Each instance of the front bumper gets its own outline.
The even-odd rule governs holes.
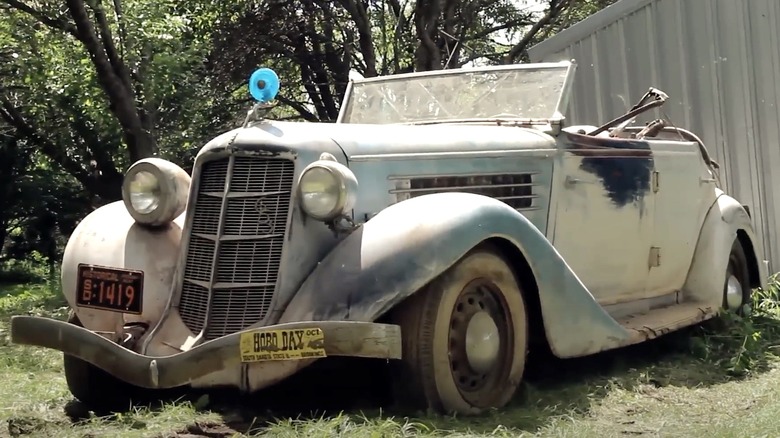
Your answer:
[[[319,328],[324,336],[324,348],[327,356],[346,356],[388,359],[401,359],[401,336],[400,327],[396,325],[348,321],[316,321],[294,322],[249,329],[206,342],[187,351],[164,357],[155,357],[138,354],[119,345],[87,329],[62,321],[47,318],[24,316],[14,316],[11,320],[11,342],[55,349],[95,365],[116,377],[136,386],[153,389],[171,388],[188,385],[193,380],[241,363],[239,341],[242,332],[260,333],[278,330],[309,329]],[[281,360],[272,362],[281,363],[288,361]]]

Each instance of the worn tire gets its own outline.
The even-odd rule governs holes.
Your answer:
[[[142,394],[142,389],[114,377],[96,366],[70,355],[63,354],[63,362],[66,381],[71,394],[88,408],[100,413],[127,410],[132,406],[133,402],[139,399]],[[71,311],[67,322],[78,326],[83,327],[75,313]]]
[[[749,271],[747,259],[744,249],[738,239],[735,239],[731,249],[726,270],[726,276],[723,289],[723,300],[722,304],[724,309],[741,315],[745,313],[745,306],[749,305],[751,301],[751,290],[749,278]]]
[[[395,364],[394,373],[395,399],[400,408],[428,409],[439,413],[478,414],[489,408],[500,408],[511,400],[521,380],[525,365],[528,342],[528,327],[525,302],[516,276],[511,267],[492,246],[484,245],[471,251],[453,266],[422,289],[399,305],[393,313],[392,321],[401,326],[403,359]],[[482,339],[478,342],[467,342],[470,326],[478,330],[482,322]],[[484,315],[488,315],[495,327],[485,322]],[[471,345],[472,359],[466,351],[466,344]],[[491,363],[490,356],[497,349],[497,358]],[[488,339],[499,339],[495,343]],[[480,361],[480,347],[483,355]]]

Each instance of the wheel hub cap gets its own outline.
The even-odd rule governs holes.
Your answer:
[[[726,303],[729,309],[733,310],[739,308],[743,303],[743,291],[742,286],[739,280],[734,275],[730,275],[727,281],[726,299]]]
[[[467,360],[472,369],[479,373],[488,373],[495,364],[499,354],[500,342],[499,331],[497,325],[488,313],[484,311],[480,311],[473,315],[467,326],[465,343]]]
[[[493,282],[487,279],[479,278],[472,281],[465,286],[456,300],[450,322],[449,339],[449,361],[453,380],[464,400],[476,406],[488,406],[500,387],[505,385],[513,359],[512,352],[514,341],[511,331],[511,319],[500,290]]]

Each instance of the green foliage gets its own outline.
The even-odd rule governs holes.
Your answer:
[[[533,1],[482,0],[478,1],[438,0],[360,2],[345,0],[333,1],[305,0],[294,2],[228,3],[212,15],[218,17],[219,32],[215,32],[208,67],[218,83],[235,85],[244,82],[252,70],[262,65],[274,68],[282,74],[282,88],[278,99],[306,121],[329,121],[336,120],[351,69],[367,77],[390,74],[458,67],[473,64],[492,64],[521,62],[526,59],[526,50],[572,9],[586,8],[583,16],[609,0],[577,2],[555,0]]]
[[[563,11],[556,21],[545,29],[540,36],[538,40],[543,40],[550,37],[567,28],[583,20],[589,16],[613,4],[619,0],[575,0],[572,6]]]
[[[210,48],[210,28],[198,10],[181,9],[176,1],[131,0],[124,2],[73,2],[65,6],[48,2],[24,2],[0,0],[0,191],[0,259],[22,259],[35,250],[54,260],[59,259],[62,246],[77,224],[94,206],[119,199],[122,175],[133,159],[141,158],[147,149],[190,168],[195,153],[205,142],[235,121],[234,98],[209,82],[203,61]],[[73,14],[81,6],[86,12],[86,21]],[[97,47],[89,46],[89,29],[97,39]],[[109,58],[110,65],[101,64],[98,55]]]
[[[75,0],[64,4],[48,1],[0,0],[0,259],[22,258],[35,250],[56,261],[66,236],[93,207],[119,199],[123,173],[134,160],[156,153],[189,169],[197,149],[217,134],[240,123],[250,105],[246,82],[251,71],[261,65],[276,68],[282,80],[279,106],[270,113],[277,118],[302,118],[309,121],[333,121],[338,113],[351,68],[369,76],[435,68],[451,68],[474,62],[513,62],[523,59],[524,50],[555,26],[588,15],[612,0],[557,1],[531,2],[527,0],[372,2],[307,0],[295,2],[277,0],[257,3],[162,0],[128,0],[121,2]],[[552,18],[539,33],[528,34],[533,24],[547,16]]]
[[[6,261],[0,263],[0,288],[3,285],[32,284],[39,285],[47,282],[51,276],[47,260],[38,252],[32,252],[27,258],[21,259],[12,258]]]
[[[0,138],[0,168],[5,163],[11,163],[4,173],[0,172],[0,241],[0,282],[5,271],[2,261],[23,260],[25,264],[29,258],[47,257],[52,262],[59,258],[65,236],[71,233],[77,223],[90,209],[90,200],[84,193],[78,182],[63,172],[51,168],[47,159],[28,144],[20,142],[19,147],[11,147]],[[19,278],[18,282],[33,281]]]
[[[0,285],[0,317],[6,317],[14,315],[25,315],[44,316],[64,319],[67,314],[68,308],[57,279],[40,284]]]
[[[12,108],[0,114],[22,140],[40,148],[53,165],[74,177],[92,194],[112,200],[117,199],[121,175],[134,158],[142,158],[146,150],[176,158],[222,129],[232,116],[222,101],[230,102],[230,96],[212,93],[213,88],[204,77],[204,58],[210,48],[208,31],[195,32],[192,26],[194,18],[178,8],[178,1],[134,0],[120,3],[73,2],[87,11],[87,21],[75,18],[76,6],[68,5],[66,15],[61,15],[56,6],[47,7],[35,5],[37,16],[12,6],[0,21],[0,40],[3,44],[3,74],[0,80],[0,94]],[[97,48],[91,47],[85,26],[97,36]],[[101,64],[101,56],[111,62]],[[53,17],[62,17],[52,24]]]
[[[697,357],[714,362],[732,376],[746,376],[754,371],[765,369],[769,360],[780,354],[780,300],[780,274],[775,274],[769,280],[769,290],[756,289],[753,293],[750,309],[747,315],[741,316],[731,313],[723,313],[721,317],[700,327],[698,335],[690,339],[691,352]]]

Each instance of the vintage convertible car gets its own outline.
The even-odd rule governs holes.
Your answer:
[[[314,362],[341,355],[388,361],[398,385],[397,400],[405,405],[468,415],[507,404],[521,381],[529,349],[547,348],[557,357],[570,358],[639,343],[713,317],[724,309],[738,312],[749,304],[751,288],[766,287],[767,269],[747,208],[718,188],[717,167],[697,135],[659,120],[635,128],[630,124],[638,115],[662,104],[668,96],[652,88],[632,110],[601,127],[563,125],[576,63],[563,62],[450,70],[351,80],[337,123],[279,122],[266,117],[280,83],[272,71],[260,68],[250,79],[250,90],[258,101],[241,127],[213,138],[197,155],[191,177],[177,165],[159,158],[144,159],[130,166],[123,183],[123,201],[104,206],[86,216],[69,239],[62,263],[63,292],[72,310],[69,322],[20,315],[12,318],[12,342],[63,350],[65,375],[73,396],[92,406],[103,406],[146,389],[231,386],[250,393],[284,380]]]

